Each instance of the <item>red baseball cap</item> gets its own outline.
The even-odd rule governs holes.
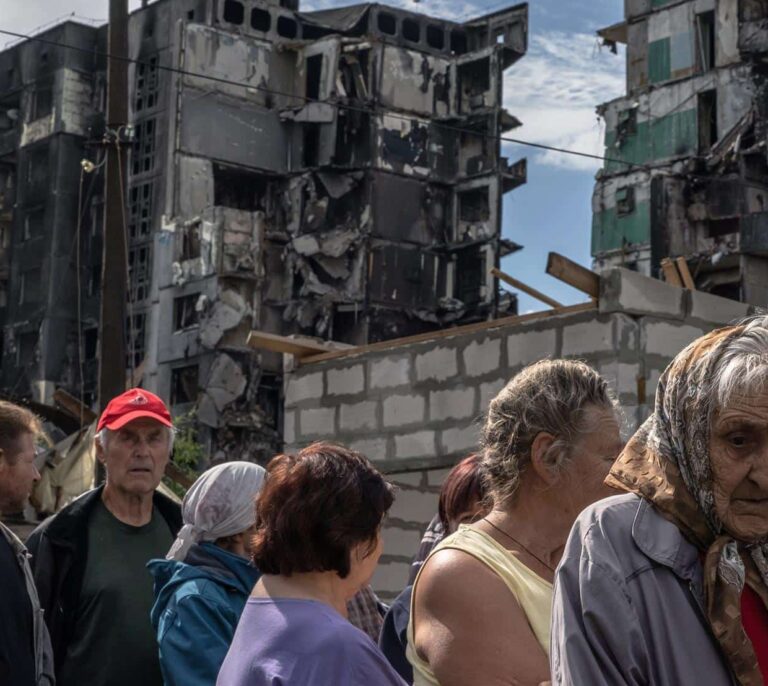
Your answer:
[[[111,430],[117,430],[134,420],[140,418],[151,418],[168,427],[172,427],[171,415],[165,403],[156,395],[143,389],[134,388],[124,392],[110,401],[101,415],[97,427],[97,432],[104,428]]]

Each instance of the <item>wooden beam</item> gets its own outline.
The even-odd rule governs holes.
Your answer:
[[[192,486],[197,477],[189,475],[171,461],[166,464],[165,471],[165,475],[172,480],[186,489],[188,489]]]
[[[353,347],[338,343],[321,343],[307,337],[291,337],[276,335],[261,331],[251,331],[247,339],[247,345],[255,349],[268,350],[274,352],[291,354],[300,359],[307,356],[336,351],[343,347],[348,348]]]
[[[64,411],[83,425],[87,425],[97,420],[98,415],[89,408],[81,403],[78,399],[63,389],[54,390],[53,399]]]
[[[594,272],[555,252],[549,252],[546,273],[558,279],[595,299],[599,299],[600,291],[600,277]]]
[[[593,302],[584,303],[520,315],[513,316],[444,329],[439,331],[428,332],[398,339],[389,340],[344,350],[339,350],[306,357],[300,360],[301,365],[337,359],[353,354],[363,354],[382,351],[390,351],[404,346],[484,331],[488,331],[556,316],[591,311],[596,309]]]
[[[494,276],[515,288],[544,303],[554,308],[558,308],[563,307],[563,304],[555,300],[498,269],[494,268],[489,272]]]
[[[664,277],[665,282],[671,285],[679,287],[683,287],[683,283],[675,263],[669,258],[664,258],[661,262],[661,267]]]
[[[690,272],[686,259],[682,256],[676,258],[675,262],[683,284],[686,289],[692,290],[696,290],[695,282]]]

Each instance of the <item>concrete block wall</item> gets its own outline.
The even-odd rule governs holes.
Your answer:
[[[544,358],[568,357],[585,360],[601,372],[616,392],[625,414],[625,432],[629,435],[651,412],[658,378],[674,356],[691,341],[720,324],[748,313],[743,305],[712,296],[684,291],[626,270],[616,269],[604,275],[599,308],[531,320],[490,323],[487,328],[446,332],[431,339],[364,348],[335,359],[299,366],[285,375],[285,450],[294,450],[321,438],[343,443],[365,454],[398,485],[398,497],[384,529],[385,551],[373,585],[383,599],[392,599],[405,585],[409,563],[428,521],[436,512],[440,484],[450,467],[479,446],[479,429],[489,401],[523,366]]]

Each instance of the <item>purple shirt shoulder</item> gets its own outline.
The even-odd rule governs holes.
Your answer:
[[[324,603],[309,600],[291,599],[262,599],[250,598],[247,602],[232,643],[218,677],[217,686],[393,686],[404,686],[404,683],[369,637]]]

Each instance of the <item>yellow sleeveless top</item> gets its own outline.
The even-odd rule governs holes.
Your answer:
[[[463,551],[473,556],[496,573],[506,585],[514,596],[524,612],[535,636],[548,657],[553,586],[528,568],[510,552],[488,535],[482,532],[462,524],[457,532],[443,540],[434,550],[432,554],[444,549],[454,549]],[[440,686],[428,664],[416,654],[414,638],[413,609],[420,572],[415,581],[411,601],[411,613],[408,626],[406,655],[413,668],[414,674],[414,686]]]

